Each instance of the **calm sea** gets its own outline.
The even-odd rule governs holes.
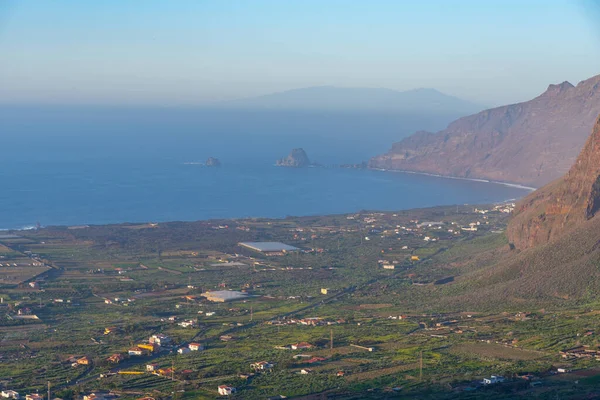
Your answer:
[[[322,164],[358,163],[389,148],[392,142],[417,129],[439,129],[456,116],[417,116],[358,114],[322,114],[314,112],[253,112],[210,110],[164,110],[76,108],[5,108],[0,109],[2,144],[0,162],[0,228],[23,228],[39,222],[43,225],[99,224],[125,222],[162,221],[261,216],[278,217],[354,212],[362,209],[393,210],[440,205],[485,203],[519,198],[528,192],[522,189],[495,184],[399,173],[333,168],[286,169],[273,166],[276,159],[285,156],[293,147],[303,147],[311,159]],[[219,168],[206,168],[192,162],[202,162],[210,156],[219,158],[224,165]]]

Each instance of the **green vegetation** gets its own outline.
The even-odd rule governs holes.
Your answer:
[[[314,394],[344,399],[403,397],[414,398],[492,398],[582,396],[592,392],[597,382],[595,356],[562,358],[559,352],[584,344],[589,351],[597,349],[596,333],[600,331],[593,295],[585,305],[569,299],[558,302],[530,301],[514,298],[501,303],[485,298],[475,300],[479,276],[493,263],[511,256],[504,233],[507,215],[499,212],[475,213],[470,207],[434,209],[276,220],[260,219],[66,228],[58,227],[15,233],[22,237],[0,241],[0,255],[23,263],[0,271],[0,345],[0,387],[25,393],[44,392],[49,381],[55,394],[68,398],[93,391],[111,390],[125,400],[144,397],[189,399],[216,398],[218,385],[230,385],[238,389],[232,398],[259,399],[277,395],[302,398]],[[238,246],[240,241],[282,241],[305,251],[270,257]],[[127,352],[159,333],[167,334],[175,343],[151,354],[129,356]],[[206,290],[246,290],[252,297],[232,303],[210,303],[201,294]],[[476,383],[494,374],[506,377],[505,383],[486,386]],[[206,349],[179,355],[176,350],[196,341]],[[274,366],[264,371],[254,371],[251,364],[266,360]],[[292,350],[290,344],[309,342],[312,348]],[[106,359],[120,353],[125,359],[115,364]],[[147,371],[146,364],[157,363],[155,374]],[[192,321],[193,327],[179,326],[183,321]],[[517,377],[532,373],[532,381]],[[573,371],[556,375],[557,368]],[[78,363],[85,355],[90,363]]]

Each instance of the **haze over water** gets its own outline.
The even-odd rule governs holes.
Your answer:
[[[277,217],[356,212],[363,209],[394,210],[450,204],[476,204],[518,198],[527,192],[522,189],[494,184],[401,173],[332,168],[287,169],[273,166],[276,159],[287,155],[293,147],[303,147],[313,161],[328,165],[360,162],[388,149],[392,142],[419,128],[438,129],[446,124],[449,117],[416,116],[377,114],[346,114],[196,110],[26,109],[5,107],[0,113],[5,122],[3,134],[9,137],[0,162],[0,228],[22,228],[39,222],[43,225],[63,225],[249,217]],[[219,168],[206,168],[189,162],[204,162],[210,155],[219,158],[224,165]]]

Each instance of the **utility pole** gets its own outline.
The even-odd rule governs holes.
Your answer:
[[[253,320],[253,308],[251,305],[251,307],[250,314],[251,312],[250,318],[250,322],[254,321]]]
[[[174,360],[172,360],[171,376],[171,380],[174,381]]]
[[[420,354],[420,370],[419,381],[422,381],[423,373],[423,352],[421,349]]]
[[[51,396],[50,381],[47,382],[48,388],[48,400],[51,400]]]

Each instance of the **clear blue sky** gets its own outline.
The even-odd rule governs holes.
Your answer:
[[[120,0],[84,1],[80,0],[28,1],[0,0],[0,103],[74,103],[186,105],[256,95],[293,88],[321,85],[382,87],[401,90],[430,86],[447,93],[488,104],[499,104],[526,100],[542,92],[548,84],[568,80],[574,83],[600,73],[600,4],[592,0],[418,0],[248,0],[132,1]]]

